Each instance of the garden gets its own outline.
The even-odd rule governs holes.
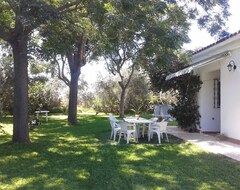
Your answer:
[[[212,36],[223,37],[227,35],[224,26],[230,14],[228,1],[194,1],[190,3],[184,0],[158,1],[149,1],[141,0],[135,1],[117,0],[105,1],[97,0],[93,1],[63,0],[52,1],[40,0],[1,0],[0,5],[0,146],[0,189],[105,189],[148,189],[201,190],[226,189],[231,190],[240,189],[239,175],[240,171],[239,163],[225,157],[208,153],[189,143],[170,135],[169,142],[164,141],[159,146],[155,137],[150,143],[146,138],[139,139],[139,143],[132,142],[127,145],[123,139],[119,143],[110,139],[111,128],[107,114],[111,113],[122,118],[126,115],[134,114],[150,118],[156,105],[163,104],[173,107],[171,114],[177,121],[179,126],[192,131],[198,129],[200,116],[196,97],[202,83],[199,76],[189,73],[166,82],[166,76],[188,66],[191,59],[192,51],[186,51],[183,46],[191,41],[188,34],[193,21],[198,23],[199,27],[207,30]],[[100,64],[104,66],[109,75],[103,76],[94,73]],[[84,74],[97,78],[93,87],[84,77]],[[44,113],[49,113],[48,122],[43,117],[37,118],[36,114]],[[84,68],[91,64],[93,69],[83,73]]]
[[[161,145],[157,145],[157,137],[149,143],[147,139],[141,139],[138,144],[131,142],[128,146],[123,139],[119,144],[110,139],[110,127],[108,115],[100,113],[97,115],[93,112],[87,112],[83,113],[78,113],[79,124],[75,126],[67,126],[67,115],[51,114],[48,123],[41,117],[42,124],[30,130],[31,144],[20,144],[11,142],[12,117],[5,117],[2,123],[7,134],[0,133],[0,189],[101,189],[169,189],[180,190],[184,189],[219,190],[223,189],[236,190],[240,187],[239,177],[240,167],[239,163],[223,156],[208,153],[189,143],[187,143],[173,136],[169,135],[170,142],[163,141]]]

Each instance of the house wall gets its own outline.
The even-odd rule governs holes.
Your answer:
[[[220,108],[214,108],[214,79],[220,79],[220,63],[216,63],[203,67],[197,71],[203,83],[200,90],[198,98],[199,107],[200,115],[201,113],[200,124],[200,130],[206,132],[219,132],[220,130]]]
[[[238,47],[237,49],[233,51],[231,57],[228,57],[222,65],[221,63],[221,133],[231,138],[232,138],[240,140],[240,50]],[[229,72],[227,68],[227,66],[230,60],[234,60],[238,68],[234,71]]]
[[[202,67],[194,71],[201,76],[200,77],[203,82],[201,90],[200,89],[198,100],[200,108],[199,109],[201,115],[200,124],[201,130],[206,132],[219,131],[226,136],[235,139],[240,140],[240,48],[236,45],[240,44],[240,40],[238,43],[234,42],[231,44],[221,48],[216,51],[210,51],[210,54],[219,53],[226,51],[231,49],[231,56],[230,56],[218,61]],[[214,79],[220,79],[221,85],[221,108],[213,108],[213,95]],[[229,72],[227,66],[232,59],[235,63],[238,68],[234,71]],[[209,56],[205,51],[205,55]]]
[[[192,56],[192,62],[196,62],[200,61],[217,54],[222,53],[226,51],[235,51],[235,50],[240,48],[240,35],[238,35],[233,38],[229,39],[230,40],[225,43],[220,43],[206,50],[200,52]]]
[[[199,93],[199,99],[200,113],[202,117],[200,120],[201,126],[201,131],[211,131],[219,129],[218,126],[220,126],[220,132],[226,136],[235,139],[240,140],[240,35],[237,35],[223,42],[219,43],[196,54],[192,58],[192,63],[197,62],[226,51],[230,51],[231,55],[220,60],[216,62],[213,62],[206,66],[196,69],[195,72],[199,74],[203,83],[202,88]],[[214,77],[219,77],[221,84],[221,105],[220,109],[213,109],[213,81]],[[228,63],[232,60],[234,61],[237,66],[237,70],[229,72],[227,68]]]
[[[223,52],[230,51],[231,55],[227,57],[223,57],[221,60],[213,62],[201,67],[194,70],[197,74],[199,74],[203,83],[201,90],[200,90],[198,99],[200,108],[199,108],[201,116],[200,122],[200,126],[202,131],[216,131],[220,129],[221,134],[234,139],[240,140],[240,34],[239,34],[228,39],[206,48],[206,49],[199,52],[192,57],[192,63],[195,63],[205,59]],[[221,105],[220,109],[213,108],[213,88],[214,78],[219,78],[221,83]],[[237,70],[229,72],[227,68],[228,63],[233,60],[237,66]]]

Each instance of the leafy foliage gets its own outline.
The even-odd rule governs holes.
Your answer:
[[[12,105],[13,103],[13,82],[14,78],[13,73],[13,64],[12,66],[13,58],[11,52],[9,48],[10,47],[5,44],[2,44],[0,47],[2,54],[0,60],[0,101],[2,108],[3,111],[5,112],[12,113],[13,111]]]
[[[89,86],[88,82],[84,79],[84,75],[83,74],[80,78],[79,83],[79,85],[78,89],[79,87],[78,98],[78,105],[83,108],[92,108],[94,100],[94,94],[95,94],[89,87]]]
[[[0,38],[7,42],[11,45],[13,51],[14,61],[14,103],[13,142],[26,143],[30,143],[29,133],[28,122],[27,124],[28,116],[28,67],[29,39],[30,35],[33,31],[39,27],[49,23],[53,22],[57,19],[59,19],[64,12],[75,10],[78,6],[79,2],[77,1],[68,1],[68,2],[60,0],[53,1],[39,0],[40,1],[32,0],[21,0],[17,1],[13,0],[2,0],[0,3],[0,25],[1,23],[0,32]]]
[[[1,101],[0,104],[0,123],[5,116],[5,112],[3,110],[3,106]],[[1,124],[0,127],[1,129]]]
[[[174,89],[178,91],[177,95],[177,104],[173,105],[173,109],[171,111],[170,109],[170,114],[177,119],[178,123],[182,128],[186,128],[191,130],[195,130],[200,123],[200,118],[199,107],[197,101],[197,94],[199,91],[201,87],[202,82],[200,81],[200,77],[192,74],[186,74],[173,79],[171,81],[175,87]]]
[[[129,85],[126,98],[126,112],[129,113],[129,112],[133,111],[137,114],[144,113],[148,113],[151,109],[152,105],[150,101],[151,97],[151,92],[149,88],[149,80],[146,74],[145,74],[140,71],[136,71],[133,75],[132,79]]]
[[[190,61],[191,52],[184,52],[180,51],[168,48],[170,49],[161,49],[157,53],[154,59],[143,59],[142,62],[146,70],[148,71],[152,86],[154,91],[161,92],[172,91],[173,93],[177,91],[176,96],[178,100],[173,109],[172,115],[177,118],[181,127],[187,128],[191,128],[195,129],[198,124],[199,126],[199,120],[200,116],[196,99],[197,92],[199,91],[201,83],[197,76],[187,75],[176,78],[169,81],[165,81],[166,76],[171,73],[173,73],[187,66]],[[186,20],[186,18],[196,20],[201,28],[205,28],[211,35],[216,35],[221,37],[229,34],[224,30],[225,21],[229,15],[228,8],[228,0],[218,1],[204,1],[202,0],[190,1],[181,0],[175,3],[181,7],[183,12],[185,12],[185,18],[181,17]],[[179,17],[182,14],[178,14]]]
[[[59,88],[61,88],[60,84],[53,78],[49,78],[48,73],[50,70],[49,65],[45,63],[40,63],[36,61],[36,62],[30,64],[30,71],[32,71],[30,75],[29,92],[29,108],[30,114],[33,114],[36,110],[40,108],[40,104],[41,105],[41,109],[46,109],[51,111],[55,111],[58,109],[62,110],[62,101],[60,97],[60,93]],[[52,88],[53,85],[56,88]]]
[[[133,112],[144,113],[148,112],[151,106],[150,103],[150,91],[148,87],[148,78],[144,74],[140,72],[135,72],[137,73],[134,73],[128,89],[126,93],[126,100],[125,109],[127,113],[135,111]],[[96,93],[94,105],[94,110],[95,108],[96,112],[112,113],[118,114],[119,112],[119,107],[120,91],[121,91],[118,85],[118,77],[113,78],[113,77],[105,79],[101,79],[97,82],[96,89]]]
[[[33,84],[32,82],[29,91],[29,105],[30,107],[29,112],[33,114],[40,106],[38,105],[42,105],[42,107],[41,109],[53,111],[51,110],[53,109],[57,110],[56,109],[61,107],[62,105],[61,100],[58,94],[58,91],[57,91],[50,86],[46,84],[42,83],[38,81],[35,81]]]
[[[167,75],[171,73],[177,72],[179,70],[187,66],[190,60],[190,52],[181,52],[181,50],[173,52],[172,51],[158,52],[160,54],[157,54],[155,60],[152,61],[152,63],[148,64],[146,62],[142,62],[145,69],[148,73],[150,79],[152,90],[156,92],[165,92],[173,89],[172,82],[170,82],[165,80]]]
[[[152,87],[155,92],[171,92],[172,95],[175,96],[176,102],[172,102],[173,108],[171,112],[172,116],[176,118],[179,124],[183,128],[191,128],[195,130],[199,122],[200,116],[198,108],[197,99],[197,94],[200,89],[201,83],[199,77],[191,74],[187,74],[182,76],[177,77],[167,81],[165,80],[167,75],[175,72],[187,66],[189,62],[189,52],[174,54],[170,53],[162,56],[158,56],[158,59],[152,64],[145,67],[148,71],[151,82]]]
[[[182,10],[177,4],[167,1],[145,1],[141,0],[133,1],[120,1],[116,0],[105,4],[105,8],[107,11],[105,20],[105,24],[101,27],[102,29],[100,40],[100,51],[105,58],[108,66],[108,70],[114,75],[118,75],[120,79],[118,84],[121,88],[120,111],[120,116],[124,117],[125,100],[126,90],[129,86],[134,71],[138,68],[141,63],[148,63],[155,59],[159,51],[163,52],[170,50],[172,51],[180,48],[184,42],[188,42],[187,29],[188,31],[189,24],[186,18],[186,14]],[[129,73],[126,76],[123,71],[125,66]]]
[[[62,19],[47,26],[42,29],[41,33],[43,37],[43,46],[42,48],[44,57],[45,57],[53,63],[55,63],[58,68],[58,78],[62,80],[69,88],[69,95],[68,118],[68,123],[74,125],[77,123],[77,115],[78,87],[78,80],[80,76],[81,72],[81,68],[86,64],[91,55],[93,50],[96,45],[96,25],[91,21],[91,16],[98,9],[92,9],[92,4],[88,1],[80,1],[79,4],[80,8],[75,11],[71,11],[65,14]],[[70,71],[69,75],[65,75],[65,63],[66,63]],[[99,5],[95,3],[94,6]]]
[[[227,10],[228,6],[228,0],[215,0],[211,1],[199,0],[193,1],[193,9],[188,0],[182,0],[178,1],[170,0],[161,1],[155,0],[151,1],[137,0],[125,1],[127,0],[95,1],[88,1],[68,0],[70,1],[56,0],[49,1],[45,0],[2,0],[0,3],[0,37],[11,44],[15,58],[14,61],[15,66],[21,65],[21,70],[15,71],[15,95],[14,134],[13,141],[18,142],[29,142],[28,130],[26,121],[27,115],[27,72],[27,49],[28,39],[33,31],[41,26],[54,22],[63,16],[67,12],[73,12],[78,11],[85,15],[88,11],[81,6],[87,4],[92,8],[88,10],[99,10],[88,15],[92,19],[98,21],[100,30],[108,31],[106,37],[102,42],[107,41],[115,45],[106,49],[110,51],[110,55],[114,55],[119,62],[119,58],[116,52],[120,53],[123,45],[127,45],[128,55],[134,55],[133,64],[145,58],[152,61],[156,56],[155,49],[177,49],[181,47],[182,43],[188,41],[187,35],[188,22],[188,18],[197,19],[199,24],[207,29],[213,34],[218,33],[224,24],[224,19],[230,15]],[[203,13],[196,8],[196,4],[203,8]],[[100,6],[100,10],[96,5],[101,5],[105,2],[105,9]],[[123,40],[124,43],[119,43],[118,39]],[[110,26],[110,30],[105,30],[107,26]],[[102,15],[107,18],[105,23]],[[216,6],[219,10],[213,10]],[[140,51],[144,45],[144,51]],[[191,17],[187,14],[191,12]],[[116,49],[111,47],[121,47]],[[135,55],[138,55],[136,59]]]
[[[163,91],[159,92],[152,92],[151,99],[151,104],[154,105],[160,105],[158,104],[167,105],[175,104],[177,101],[176,97],[172,92],[172,90],[168,90],[170,91],[162,92]]]
[[[206,29],[212,36],[223,37],[229,34],[226,30],[225,22],[230,15],[229,10],[228,12],[229,7],[228,0],[210,0],[212,1],[198,0],[191,1],[185,0],[181,0],[177,3],[181,4],[182,8],[186,13],[188,18],[192,20],[197,21],[198,25],[201,29]]]
[[[118,113],[119,107],[119,89],[116,82],[110,78],[106,79],[99,79],[99,82],[98,80],[95,87],[96,93],[95,100],[93,106],[96,113],[102,112],[107,113]]]

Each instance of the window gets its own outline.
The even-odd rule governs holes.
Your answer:
[[[213,95],[214,102],[214,106],[213,104],[214,108],[220,108],[220,80],[218,79],[214,79],[214,97]]]

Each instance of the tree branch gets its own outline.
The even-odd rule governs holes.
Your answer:
[[[113,67],[110,67],[110,63],[108,62],[106,57],[104,55],[104,59],[107,65],[108,72],[109,70],[115,77],[116,73],[114,72],[115,70],[111,68]]]
[[[112,62],[113,62],[117,67],[118,63],[112,56],[112,54],[109,55],[109,56]]]
[[[64,56],[61,56],[62,66],[62,68],[60,63],[56,58],[56,57],[55,55],[55,59],[54,59],[57,64],[58,68],[58,78],[64,82],[68,87],[70,86],[70,82],[68,78],[66,77],[64,73],[65,63],[66,62],[63,57]]]
[[[125,86],[125,88],[127,88],[130,82],[133,75],[135,68],[135,64],[137,63],[133,63],[131,67],[131,72],[129,76],[128,80]]]

